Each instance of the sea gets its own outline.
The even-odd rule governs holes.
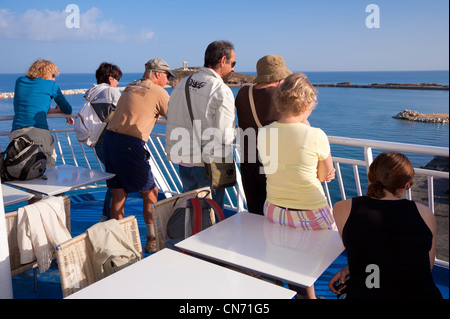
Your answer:
[[[330,87],[318,87],[318,104],[312,113],[309,119],[312,126],[319,127],[329,136],[335,136],[436,146],[449,147],[449,124],[441,124],[414,122],[395,119],[392,117],[405,109],[418,111],[420,113],[449,113],[449,90],[382,89]],[[312,84],[333,84],[343,82],[354,84],[391,83],[433,83],[445,85],[449,85],[449,70],[442,71],[405,71],[365,72],[304,72]],[[73,89],[88,89],[96,82],[94,74],[83,74],[61,74],[56,80],[62,90]],[[0,92],[13,92],[15,80],[23,74],[0,74]],[[338,146],[332,146],[332,156],[357,158],[361,159],[362,151]],[[425,165],[434,158],[429,155],[407,154],[415,167]],[[13,115],[13,99],[0,99],[0,116]],[[76,112],[80,109],[84,101],[83,94],[65,96]],[[125,73],[120,81],[119,86],[124,86],[128,83],[141,77],[142,73]],[[5,127],[3,122],[0,126],[0,131],[8,131],[11,127]],[[236,95],[240,87],[231,87],[232,91]],[[60,121],[55,126],[66,126]],[[374,150],[374,156],[383,150]],[[257,75],[253,72],[240,72],[248,74]],[[167,88],[169,95],[173,89]],[[156,126],[155,130],[161,129]]]

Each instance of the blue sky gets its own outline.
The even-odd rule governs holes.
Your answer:
[[[218,1],[214,0],[105,1],[101,0],[35,1],[0,0],[0,73],[24,73],[31,63],[38,58],[46,58],[56,63],[62,73],[93,73],[101,62],[106,61],[119,65],[123,72],[142,72],[146,61],[156,57],[165,59],[172,68],[179,68],[185,60],[192,66],[202,66],[205,48],[211,41],[225,39],[234,43],[236,51],[236,72],[254,72],[257,59],[267,54],[278,54],[284,57],[289,68],[294,71],[367,71],[402,70],[449,70],[449,2],[445,0],[314,0],[239,0]],[[67,4],[76,4],[80,11],[80,28],[67,28],[66,21],[71,12],[65,12]],[[376,4],[379,9],[379,28],[368,28],[365,21],[374,11],[366,12],[366,6]]]

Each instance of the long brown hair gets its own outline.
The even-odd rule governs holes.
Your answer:
[[[382,198],[386,195],[384,190],[386,190],[395,195],[398,189],[405,187],[405,185],[413,179],[414,175],[414,168],[406,155],[394,151],[382,152],[377,156],[370,166],[368,176],[369,184],[366,195],[377,199]]]

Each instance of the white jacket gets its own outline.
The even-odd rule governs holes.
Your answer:
[[[201,68],[199,72],[193,75],[189,87],[193,116],[197,132],[201,132],[203,153],[220,157],[227,155],[234,141],[235,137],[235,113],[234,96],[231,90],[214,70],[207,68]],[[173,162],[197,166],[204,166],[199,144],[193,141],[193,125],[188,108],[185,91],[186,77],[180,81],[174,89],[170,97],[167,117],[165,150],[167,154],[167,159]]]
[[[34,204],[19,208],[18,213],[17,237],[20,254],[20,260],[21,264],[29,263],[37,259],[39,270],[43,274],[50,266],[54,256],[56,246],[72,238],[66,227],[66,218],[63,197],[56,197],[50,196]]]

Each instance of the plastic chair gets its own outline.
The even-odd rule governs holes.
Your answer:
[[[189,196],[196,196],[197,194],[204,195],[198,197],[203,197],[212,198],[211,194],[210,187],[204,187],[177,195],[157,202],[152,205],[152,218],[155,230],[156,244],[157,251],[161,250],[165,248],[166,232],[167,224],[169,219],[172,215],[173,211],[173,207],[176,201],[184,197]]]
[[[94,276],[93,259],[93,249],[86,232],[69,240],[58,246],[56,250],[58,264],[60,275],[63,297],[66,297],[92,284],[96,281]],[[118,221],[123,228],[128,238],[132,241],[133,245],[142,257],[142,248],[137,221],[135,216],[129,216]]]

